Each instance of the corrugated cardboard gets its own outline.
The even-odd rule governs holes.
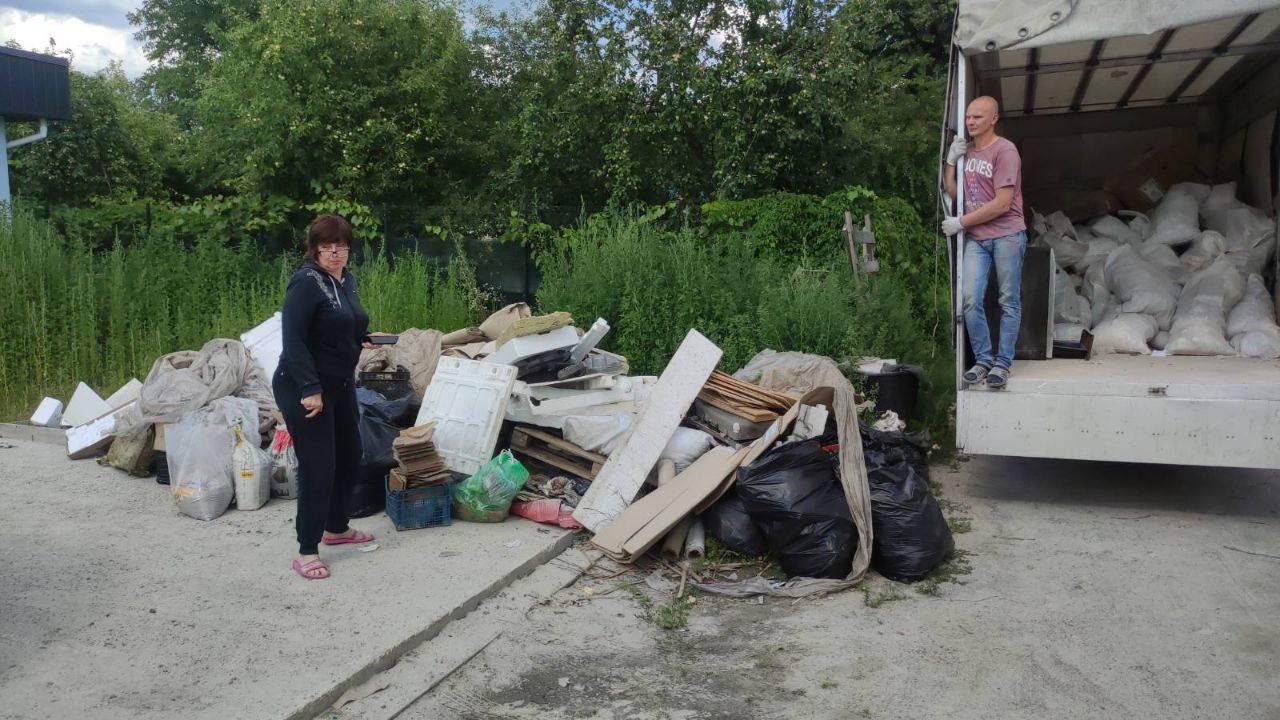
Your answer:
[[[1147,213],[1156,206],[1171,186],[1180,182],[1203,182],[1206,176],[1196,166],[1184,150],[1170,149],[1159,149],[1149,153],[1122,173],[1104,183],[1103,189],[1115,195],[1126,208]]]

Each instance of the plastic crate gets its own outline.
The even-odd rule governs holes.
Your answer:
[[[360,372],[358,379],[360,386],[379,393],[389,400],[396,400],[414,394],[410,381],[410,372],[402,367],[392,371],[382,371]]]
[[[456,483],[448,483],[439,485],[395,491],[390,489],[384,477],[384,487],[386,491],[386,514],[398,530],[405,530],[432,527],[448,526],[452,523],[451,502],[452,489]]]

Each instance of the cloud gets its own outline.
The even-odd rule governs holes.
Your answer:
[[[133,79],[145,71],[149,63],[127,24],[122,27],[112,27],[88,22],[76,16],[26,11],[7,6],[0,6],[0,43],[12,39],[25,49],[41,52],[47,49],[51,38],[58,49],[73,51],[73,67],[79,71],[92,73],[105,67],[112,61],[120,61],[126,74]],[[94,6],[113,4],[118,7],[124,3],[85,3]]]
[[[11,8],[35,14],[57,15],[66,15],[76,17],[88,23],[121,29],[128,29],[127,13],[140,7],[141,0],[7,0],[3,4],[3,8]]]

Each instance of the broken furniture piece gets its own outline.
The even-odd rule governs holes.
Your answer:
[[[608,460],[606,456],[586,450],[568,441],[544,431],[529,427],[516,427],[512,432],[511,449],[514,454],[536,460],[581,478],[590,480],[595,478]]]

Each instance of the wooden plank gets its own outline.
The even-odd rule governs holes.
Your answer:
[[[735,452],[725,448],[715,448],[702,456],[675,478],[634,503],[611,524],[593,538],[593,543],[616,560],[630,562],[642,555],[689,514],[703,511],[717,500],[732,484],[737,468],[754,462],[779,438],[788,432],[806,399],[816,402],[829,397],[830,389],[818,388],[808,393],[772,425],[762,437]]]
[[[530,447],[512,447],[513,454],[522,455],[537,460],[582,478],[591,480],[599,473],[599,466],[581,465],[563,456]]]
[[[735,452],[725,448],[714,448],[697,459],[685,471],[628,507],[622,514],[594,537],[592,543],[615,559],[629,562],[631,557],[624,549],[624,544],[629,542],[661,513],[702,478],[720,473],[721,466],[732,463],[736,469],[736,461],[745,455],[745,448]]]
[[[713,406],[725,411],[742,417],[752,422],[763,422],[775,419],[778,414],[774,412],[744,408],[726,401],[716,396],[704,393],[700,393],[697,398]]]
[[[607,456],[586,450],[575,444],[564,439],[536,429],[524,427],[514,428],[512,440],[515,444],[517,434],[525,437],[537,439],[557,449],[587,460],[593,463],[603,464],[607,462]]]
[[[600,532],[631,504],[651,469],[722,356],[721,350],[695,330],[690,330],[657,382],[637,418],[573,513],[574,518],[594,532]]]

